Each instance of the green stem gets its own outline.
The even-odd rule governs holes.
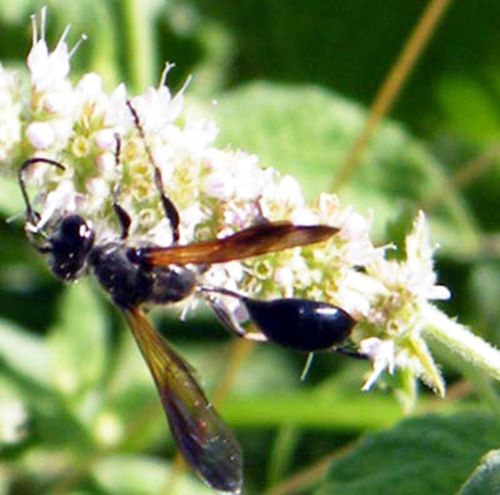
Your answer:
[[[479,337],[475,335],[467,328],[452,319],[432,305],[428,304],[422,308],[422,315],[425,321],[423,334],[431,337],[442,344],[448,349],[476,367],[481,369],[493,378],[500,381],[500,351]]]
[[[268,483],[271,487],[281,481],[285,474],[291,458],[299,440],[300,431],[295,425],[287,425],[280,429],[277,435],[277,437],[272,448],[268,471]]]
[[[118,21],[110,12],[108,3],[101,3],[97,2],[94,6],[94,14],[99,21],[91,32],[92,41],[91,46],[91,67],[93,71],[101,75],[107,87],[114,88],[121,79],[119,67],[117,63],[117,48],[116,43],[118,39],[116,22]]]
[[[130,82],[135,91],[143,91],[148,85],[152,84],[156,73],[156,64],[154,58],[154,49],[152,19],[152,12],[146,3],[139,0],[125,0],[123,4],[128,45],[126,51],[128,58]]]

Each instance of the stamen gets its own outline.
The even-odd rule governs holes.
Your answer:
[[[74,54],[78,49],[81,45],[82,43],[88,39],[88,36],[84,33],[83,33],[70,51],[68,55],[69,58],[71,59]]]
[[[69,32],[71,28],[71,26],[69,23],[64,30],[57,44],[56,49],[56,50],[60,49],[61,45],[64,43],[66,43],[66,39]]]
[[[166,62],[163,71],[162,71],[159,83],[159,88],[163,87],[165,85],[167,76],[170,71],[175,67],[175,64],[170,62]]]
[[[38,33],[36,16],[37,15],[33,14],[30,16],[32,28],[32,44],[34,47],[38,41]]]
[[[193,78],[193,76],[191,75],[189,75],[186,80],[184,84],[181,88],[177,93],[176,96],[179,95],[183,95],[185,91],[191,82]]]
[[[40,26],[41,30],[40,37],[41,40],[45,40],[46,28],[47,6],[45,5],[41,8],[40,13]]]

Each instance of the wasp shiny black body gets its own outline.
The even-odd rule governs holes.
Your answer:
[[[221,288],[200,286],[199,275],[206,266],[324,241],[336,233],[338,229],[325,225],[299,226],[286,222],[264,222],[223,238],[184,245],[179,244],[179,215],[174,204],[164,193],[160,170],[153,161],[136,111],[128,101],[128,106],[146,147],[154,172],[155,182],[165,214],[172,227],[173,245],[166,247],[131,242],[129,238],[131,219],[115,196],[113,206],[121,228],[121,235],[112,241],[98,241],[91,223],[77,213],[65,213],[49,228],[36,228],[41,216],[32,207],[25,185],[25,172],[36,164],[42,163],[63,170],[65,165],[47,158],[33,158],[23,163],[19,170],[19,182],[26,205],[26,229],[29,239],[37,250],[47,256],[51,270],[56,277],[64,281],[73,281],[91,272],[123,313],[154,379],[176,444],[188,462],[205,482],[218,491],[239,494],[242,489],[242,456],[240,447],[231,430],[226,426],[208,400],[192,374],[190,366],[180,357],[149,323],[142,309],[144,305],[165,305],[181,301],[196,292],[208,301],[225,327],[240,337],[273,342],[283,346],[307,352],[337,348],[348,337],[355,322],[346,312],[328,304],[299,299],[280,299],[273,301],[258,301]],[[246,332],[222,303],[221,296],[236,297],[246,307],[250,319],[260,332]],[[119,154],[119,141],[117,137],[117,158]]]

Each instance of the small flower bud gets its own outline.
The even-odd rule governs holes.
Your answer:
[[[26,131],[28,139],[32,146],[37,150],[42,150],[50,148],[53,144],[55,140],[55,135],[51,125],[47,122],[32,122],[28,127]]]

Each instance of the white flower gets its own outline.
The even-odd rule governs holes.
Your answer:
[[[270,181],[273,172],[268,170],[263,170],[259,165],[258,158],[254,155],[249,155],[241,151],[226,151],[210,148],[204,155],[205,163],[208,173],[203,186],[205,193],[213,197],[226,201],[231,199],[237,202],[246,202],[256,200],[262,194],[265,187]]]
[[[187,117],[185,125],[183,129],[183,138],[186,146],[189,146],[192,150],[203,151],[217,138],[218,129],[215,122],[204,119],[198,119]]]
[[[387,289],[376,279],[360,271],[350,269],[345,272],[343,278],[337,293],[337,303],[345,310],[357,319],[362,319],[367,318],[370,313],[372,302],[375,298],[381,294],[388,294]]]
[[[109,151],[114,163],[115,161],[114,153],[116,148],[116,134],[113,130],[109,128],[105,128],[95,132],[93,135],[94,140],[96,144],[102,151]]]
[[[428,226],[425,215],[421,210],[415,219],[412,232],[406,239],[406,253],[407,259],[406,263],[405,276],[407,286],[414,294],[426,299],[447,299],[451,296],[449,290],[444,286],[440,285],[436,285],[437,276],[434,270],[433,255],[434,250],[431,246]]]
[[[181,237],[187,242],[192,241],[194,237],[195,228],[201,223],[206,220],[206,213],[202,209],[199,203],[195,203],[190,206],[184,209],[180,212],[181,224]]]
[[[172,98],[170,91],[166,86],[161,86],[157,88],[149,87],[144,94],[134,97],[131,101],[140,118],[144,131],[147,135],[156,136],[161,135],[167,128],[171,124],[178,118],[182,110],[183,104],[183,90]]]
[[[45,26],[46,8],[41,11],[40,33],[39,37],[35,16],[33,16],[33,45],[27,58],[27,62],[30,73],[32,96],[31,94],[30,116],[32,123],[28,129],[28,138],[33,147],[37,150],[51,150],[56,151],[65,147],[72,133],[76,101],[72,85],[68,78],[70,67],[70,54],[66,41],[69,28],[65,30],[54,50],[50,52],[45,39]]]
[[[66,42],[66,38],[70,28],[67,27],[53,51],[49,51],[45,38],[45,27],[46,9],[42,8],[41,13],[40,39],[38,36],[38,31],[35,17],[33,17],[33,45],[27,59],[27,64],[30,71],[32,88],[36,96],[33,100],[38,102],[38,109],[54,114],[71,114],[72,92],[72,86],[68,79],[70,67],[70,53]]]
[[[228,170],[221,167],[214,170],[211,174],[207,176],[203,183],[203,190],[208,196],[216,198],[220,200],[227,201],[233,196],[235,188],[233,181],[233,177],[229,170]]]
[[[436,285],[436,277],[433,264],[433,250],[431,246],[426,218],[423,212],[419,212],[414,222],[412,232],[406,237],[406,260],[401,262],[391,261],[380,258],[370,267],[370,273],[376,278],[383,282],[389,290],[412,294],[419,302],[435,299],[447,299],[451,296],[449,290],[444,286]]]
[[[123,129],[128,129],[132,128],[132,123],[130,119],[130,111],[126,105],[127,91],[125,86],[123,83],[118,85],[109,97],[105,112],[104,125],[110,127],[115,127]]]
[[[318,225],[318,218],[316,214],[309,208],[305,207],[298,207],[291,213],[290,218],[291,222],[297,225]]]
[[[360,342],[359,349],[361,353],[367,355],[371,360],[373,364],[373,370],[363,385],[362,390],[366,391],[370,389],[384,371],[387,370],[391,375],[394,372],[396,356],[396,351],[394,342],[391,340],[383,340],[373,337],[364,340]]]
[[[249,201],[257,199],[262,193],[263,189],[269,180],[269,174],[260,167],[257,155],[250,155],[238,150],[232,157],[233,165],[232,169],[235,188],[235,197],[240,200]]]
[[[305,201],[302,190],[296,179],[289,175],[285,175],[281,179],[275,180],[268,180],[261,194],[260,203],[263,214],[268,218],[274,220],[282,220],[291,218],[294,212],[304,207]]]
[[[102,103],[105,98],[103,91],[103,85],[101,77],[95,73],[88,73],[83,76],[81,80],[77,84],[75,89],[78,94],[78,97],[84,102],[89,102]]]
[[[278,285],[281,289],[285,297],[293,297],[294,285],[295,277],[292,269],[288,267],[279,267],[274,274],[274,280]]]
[[[33,147],[37,150],[42,150],[50,148],[53,144],[55,139],[55,134],[53,128],[49,122],[33,122],[27,127],[26,132],[28,139]]]
[[[45,227],[53,217],[56,218],[60,216],[63,212],[71,212],[76,210],[76,197],[73,183],[69,180],[62,180],[59,184],[57,188],[49,193],[44,201],[39,221],[36,226],[27,226],[35,232],[39,231]]]
[[[41,38],[35,41],[27,59],[28,67],[31,73],[31,80],[33,85],[36,90],[42,92],[57,89],[66,84],[66,79],[69,73],[70,68],[68,48],[65,39],[68,31],[66,30],[57,45],[53,52],[49,52],[43,33]]]
[[[21,122],[20,117],[22,108],[19,93],[19,82],[16,76],[13,72],[5,70],[0,63],[0,162],[4,162],[10,161],[12,152],[21,139]]]
[[[156,225],[144,234],[144,239],[146,239],[153,244],[160,246],[167,246],[172,244],[172,228],[170,222],[165,218],[160,220]]]
[[[109,197],[110,193],[110,189],[109,184],[105,179],[99,177],[95,177],[88,180],[86,184],[87,194],[88,199],[86,206],[90,212],[102,210],[105,202]]]
[[[318,204],[318,216],[319,222],[334,226],[339,228],[339,233],[335,236],[335,241],[338,248],[337,256],[345,266],[353,266],[357,267],[369,265],[384,257],[385,247],[377,248],[373,245],[370,235],[372,220],[371,218],[365,218],[351,207],[341,208],[338,197],[332,194],[321,193]]]

